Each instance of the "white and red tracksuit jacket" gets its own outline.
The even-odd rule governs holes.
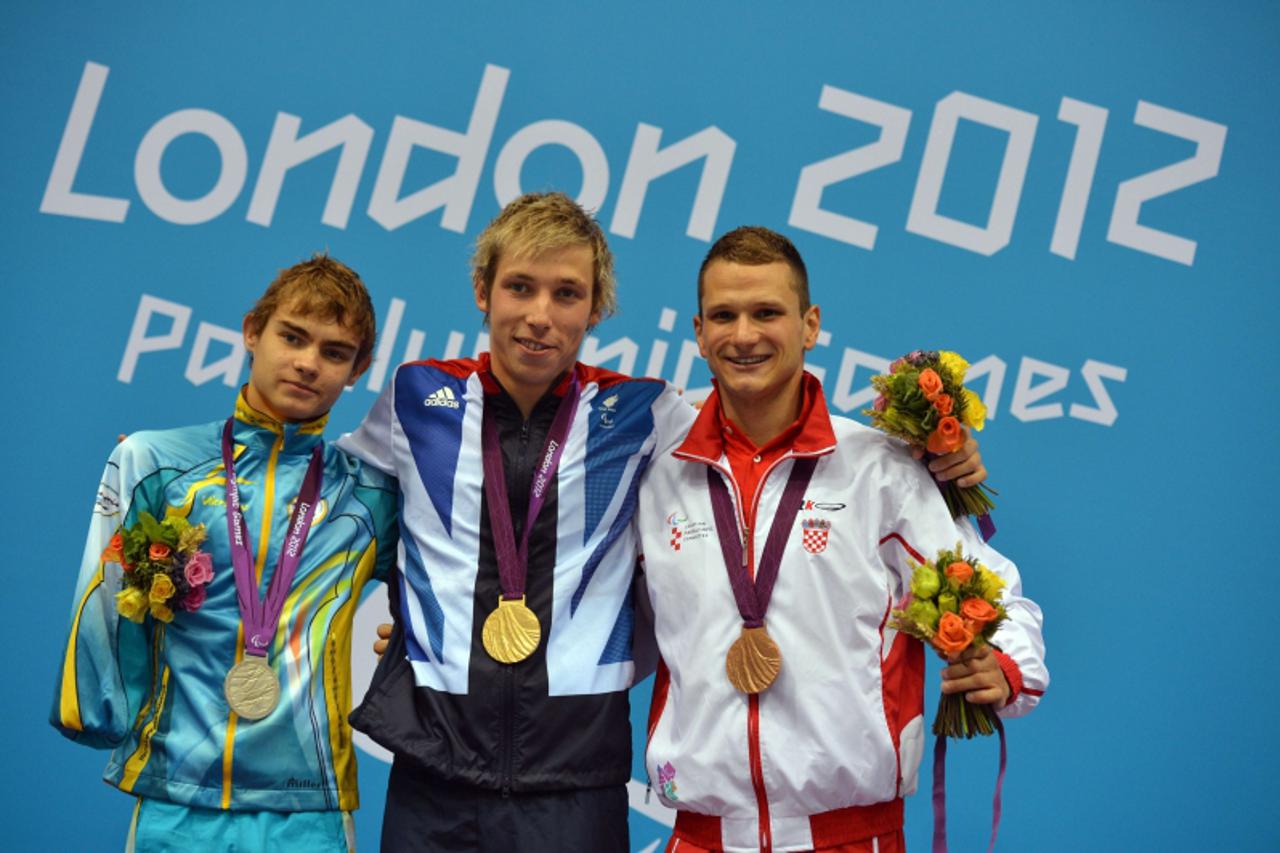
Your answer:
[[[707,483],[707,465],[723,476],[735,501],[740,526],[749,518],[725,454],[714,397],[678,450],[653,461],[641,492],[637,519],[644,551],[645,575],[662,661],[651,710],[646,765],[652,784],[667,805],[681,810],[675,834],[701,846],[729,851],[809,849],[867,838],[902,827],[902,797],[914,791],[925,740],[924,697],[925,650],[921,643],[888,627],[890,609],[900,603],[909,588],[912,558],[931,558],[963,537],[965,550],[1005,579],[1009,618],[994,638],[1015,695],[1001,716],[1017,716],[1030,711],[1047,685],[1039,607],[1023,596],[1016,566],[982,542],[967,522],[954,523],[930,475],[899,442],[853,421],[829,415],[820,395],[789,452],[765,474],[756,495],[758,529],[744,531],[752,574],[796,456],[816,456],[819,460],[786,546],[764,625],[781,650],[782,672],[770,688],[753,698],[737,691],[726,678],[725,657],[742,624],[725,568]]]

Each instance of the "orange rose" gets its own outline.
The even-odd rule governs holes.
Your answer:
[[[932,401],[935,408],[941,415],[946,416],[952,414],[953,404],[953,399],[950,395],[943,393],[939,393]]]
[[[931,401],[935,399],[943,390],[943,383],[941,378],[935,371],[930,368],[926,368],[920,372],[918,379],[918,384],[927,399]]]
[[[942,613],[936,633],[932,640],[933,645],[945,655],[953,655],[961,652],[970,645],[974,637],[973,632],[965,625],[965,621],[955,613]]]
[[[105,562],[110,562],[123,563],[123,554],[124,540],[122,534],[118,532],[112,536],[108,546],[102,552],[101,559]]]
[[[151,544],[148,553],[149,559],[153,561],[161,561],[167,559],[171,553],[171,547],[162,542],[156,542]]]
[[[950,579],[954,581],[956,586],[962,585],[970,580],[973,574],[973,568],[969,563],[961,561],[957,561],[949,564],[945,570],[945,575]]]
[[[999,614],[995,607],[985,600],[977,597],[969,597],[962,602],[959,609],[959,614],[976,626],[975,631],[980,631],[987,625],[998,618]]]
[[[953,416],[946,416],[941,419],[935,429],[927,439],[926,448],[929,452],[939,455],[950,453],[958,449],[964,444],[965,434],[957,418]]]

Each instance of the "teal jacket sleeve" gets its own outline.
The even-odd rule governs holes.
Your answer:
[[[122,587],[123,570],[119,564],[102,560],[102,555],[116,532],[135,518],[139,510],[147,509],[145,479],[151,466],[145,439],[137,435],[118,445],[108,461],[99,486],[78,575],[70,618],[70,632],[61,651],[50,720],[67,737],[97,748],[112,748],[123,742],[149,694],[152,680],[154,635],[161,627],[149,617],[141,624],[121,618],[116,606],[116,595]]]

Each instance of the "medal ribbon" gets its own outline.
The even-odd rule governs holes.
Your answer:
[[[221,449],[226,476],[226,511],[230,548],[239,607],[245,631],[245,654],[265,657],[276,630],[286,597],[296,572],[315,512],[323,475],[323,444],[318,444],[314,449],[290,519],[285,541],[264,599],[259,596],[254,571],[254,559],[240,503],[238,486],[233,464],[233,418],[229,418],[223,428]]]
[[[933,853],[947,853],[946,808],[945,776],[946,736],[938,735],[935,741],[933,779],[934,830],[932,848]],[[999,717],[993,714],[992,721],[999,734],[1000,744],[1000,754],[998,771],[993,798],[993,810],[992,825],[988,853],[993,853],[1002,814],[1002,790],[1007,764],[1007,748],[1005,730]]]
[[[516,546],[510,506],[507,493],[503,458],[496,424],[486,410],[482,422],[484,484],[498,567],[503,600],[517,600],[524,596],[527,573],[528,544],[531,530],[544,502],[551,480],[556,474],[580,395],[576,375],[560,403],[539,457],[540,461],[531,485],[527,516],[520,543]]]
[[[754,582],[750,578],[743,540],[738,526],[733,503],[722,477],[714,468],[708,467],[707,474],[716,525],[729,579],[739,611],[747,628],[761,627],[778,573],[787,538],[803,501],[803,493],[811,478],[817,463],[816,457],[796,458],[781,498],[758,565]]]

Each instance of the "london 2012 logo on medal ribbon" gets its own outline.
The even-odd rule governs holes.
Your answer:
[[[823,552],[828,544],[831,525],[830,520],[819,518],[806,518],[801,522],[802,532],[802,543],[805,550],[812,554],[818,554]]]

